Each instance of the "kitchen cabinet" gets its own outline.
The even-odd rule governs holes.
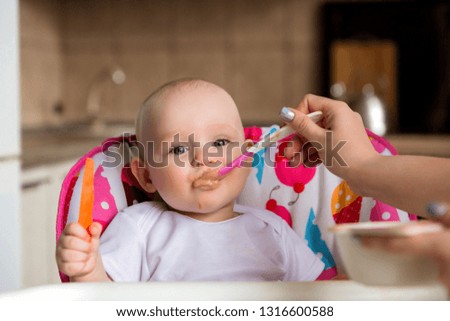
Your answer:
[[[0,229],[0,292],[16,289],[20,286],[21,255],[20,251],[21,245],[19,220],[20,216],[19,207],[20,203],[19,180],[21,146],[20,148],[19,109],[20,86],[19,77],[19,11],[18,0],[2,0],[0,4],[0,93],[1,100],[0,113]]]
[[[398,50],[394,42],[387,40],[358,41],[356,40],[337,40],[332,43],[330,55],[330,78],[332,84],[339,84],[343,87],[342,97],[336,94],[336,98],[343,99],[353,107],[357,106],[364,95],[364,89],[366,85],[372,86],[374,93],[386,104],[387,122],[390,131],[394,130],[393,126],[397,123],[397,77],[396,72],[397,68],[396,63],[398,59]]]
[[[55,231],[57,210],[60,188],[66,174],[69,170],[76,160],[71,160],[54,164],[28,168],[23,171],[22,178],[22,207],[21,211],[22,241],[22,286],[26,287],[60,282],[54,255],[56,243],[55,238]]]
[[[450,135],[426,135],[410,134],[408,135],[389,135],[385,138],[396,148],[399,154],[406,155],[418,155],[440,157],[450,158]]]

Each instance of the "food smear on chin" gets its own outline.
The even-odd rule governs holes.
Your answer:
[[[201,176],[194,180],[193,185],[196,188],[213,188],[217,186],[220,180],[219,177],[218,172],[215,170],[210,170],[212,171],[207,171],[202,174]]]

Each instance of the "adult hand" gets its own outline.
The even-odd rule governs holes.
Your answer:
[[[283,108],[279,116],[298,134],[285,150],[285,156],[291,160],[291,164],[304,163],[307,167],[311,162],[315,162],[318,157],[331,172],[345,179],[350,183],[353,177],[357,175],[359,168],[363,168],[372,159],[378,157],[378,153],[374,149],[369,140],[360,115],[351,110],[347,103],[309,94],[308,93],[296,108]],[[323,115],[322,121],[316,124],[305,115],[316,111],[322,111]],[[348,171],[350,166],[352,170]]]
[[[435,260],[439,266],[440,280],[447,288],[450,295],[450,218],[449,205],[441,203],[433,203],[428,206],[428,211],[432,220],[439,222],[445,227],[441,232],[421,234],[409,237],[364,237],[361,240],[366,246],[401,254],[407,254],[423,256],[431,258]]]
[[[450,228],[446,227],[442,232],[418,235],[410,237],[384,238],[367,237],[362,239],[363,244],[372,248],[376,248],[395,253],[415,255],[428,257],[434,259],[439,267],[439,278],[441,282],[447,289],[450,294],[450,249],[448,245],[450,242]]]
[[[446,203],[434,202],[427,204],[427,210],[426,208],[428,215],[426,216],[435,221],[437,221],[441,223],[448,228],[450,228],[450,204]]]

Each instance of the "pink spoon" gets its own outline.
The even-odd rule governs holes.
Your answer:
[[[272,135],[266,136],[250,148],[246,152],[235,159],[229,164],[219,170],[219,176],[225,175],[231,172],[235,168],[242,167],[243,162],[244,162],[253,155],[262,150],[266,148],[280,140],[294,134],[294,130],[288,126],[284,126],[276,131]],[[321,111],[317,111],[306,115],[316,123],[320,121],[323,117],[323,113]]]

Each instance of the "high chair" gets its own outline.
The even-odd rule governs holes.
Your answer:
[[[324,279],[330,279],[334,277],[341,266],[333,235],[329,230],[334,224],[370,221],[405,221],[418,219],[414,216],[368,197],[362,197],[353,193],[345,181],[329,172],[323,165],[309,168],[302,165],[295,168],[289,166],[288,161],[283,155],[283,149],[287,143],[281,142],[254,155],[252,169],[244,189],[236,202],[241,204],[266,209],[283,218],[308,244],[312,251],[318,255],[325,264],[325,273],[321,274]],[[136,137],[130,135],[106,139],[101,145],[94,148],[76,162],[65,177],[60,194],[56,226],[56,239],[58,240],[67,222],[77,221],[80,204],[81,185],[86,157],[92,158],[95,163],[93,220],[102,224],[104,230],[117,213],[127,207],[143,201],[152,200],[153,196],[142,190],[132,174],[129,166],[132,153],[135,148]],[[386,156],[397,154],[394,148],[384,139],[367,130],[368,136],[377,152]],[[245,128],[246,139],[257,141],[265,135],[279,128],[275,125],[266,128],[254,127]],[[60,273],[62,282],[68,282],[68,277]]]

